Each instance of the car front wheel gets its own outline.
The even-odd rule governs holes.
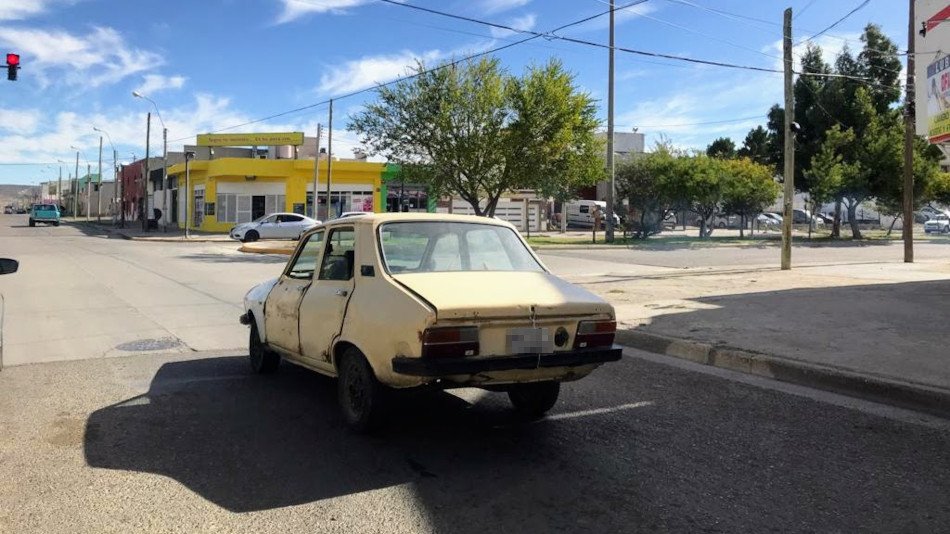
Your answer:
[[[251,231],[246,232],[242,241],[245,242],[254,242],[258,240],[260,236],[258,232],[254,230],[249,230]]]
[[[372,369],[363,354],[355,346],[346,350],[338,362],[338,399],[343,416],[349,427],[358,432],[363,433],[373,430],[379,423],[385,402],[385,388],[376,378]]]
[[[553,407],[559,396],[560,382],[538,382],[534,383],[519,384],[512,386],[508,391],[508,396],[514,407],[519,413],[532,418],[537,418],[542,416]]]
[[[268,348],[261,340],[256,323],[252,318],[250,327],[249,344],[249,357],[252,370],[258,374],[270,374],[277,370],[281,356]]]

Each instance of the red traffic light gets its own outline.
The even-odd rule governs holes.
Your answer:
[[[6,62],[8,66],[18,66],[20,62],[20,55],[12,53],[8,53],[6,56]]]

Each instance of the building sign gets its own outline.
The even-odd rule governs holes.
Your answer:
[[[950,56],[945,55],[927,66],[928,116],[928,137],[931,143],[938,143],[950,141]]]
[[[303,144],[304,140],[304,136],[303,132],[278,132],[274,133],[242,133],[220,134],[199,134],[197,137],[197,146],[217,147],[236,146],[272,146],[293,145],[298,146]]]

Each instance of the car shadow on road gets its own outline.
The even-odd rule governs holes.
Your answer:
[[[578,468],[588,472],[587,460],[559,439],[551,424],[518,421],[503,395],[495,394],[471,404],[452,394],[432,390],[398,397],[381,432],[367,437],[349,432],[338,413],[335,381],[286,363],[272,376],[252,375],[244,357],[225,357],[166,363],[155,375],[146,394],[94,411],[87,420],[84,442],[85,461],[92,467],[159,474],[172,478],[208,500],[232,512],[258,511],[301,504],[409,483],[436,531],[468,529],[456,521],[468,512],[485,514],[499,506],[506,510],[490,520],[495,524],[526,520],[522,512],[541,497],[548,515],[582,514],[572,503],[579,495],[569,486]],[[478,513],[476,505],[489,508]],[[470,524],[476,530],[485,523]]]

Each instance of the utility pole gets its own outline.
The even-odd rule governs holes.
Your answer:
[[[163,232],[167,232],[167,226],[170,210],[170,194],[167,171],[167,136],[168,130],[163,125],[163,170],[162,174],[163,194]]]
[[[57,190],[58,194],[57,193],[58,200],[57,204],[57,209],[63,208],[63,202],[62,179],[62,164],[61,160],[57,160],[60,161],[59,170],[59,177]]]
[[[322,125],[318,123],[317,128],[317,134],[315,144],[315,153],[314,160],[313,181],[312,208],[311,216],[315,219],[318,219],[318,190],[319,174],[318,170],[319,164],[320,141],[322,133]]]
[[[91,164],[87,161],[86,189],[87,197],[87,203],[85,216],[87,223],[90,219],[91,203]]]
[[[906,90],[904,110],[905,125],[903,179],[903,215],[902,234],[904,245],[904,263],[914,263],[913,236],[913,227],[914,219],[913,214],[914,192],[913,160],[915,128],[915,89],[914,80],[915,58],[915,11],[914,0],[909,0],[907,60]]]
[[[119,169],[117,161],[117,152],[114,147],[113,152],[113,168],[114,174],[113,197],[113,210],[119,209],[119,199],[121,198],[120,191],[120,186],[121,186]],[[117,216],[112,220],[114,225],[117,220]],[[112,213],[117,214],[117,211]]]
[[[73,205],[72,216],[75,220],[78,210],[78,190],[79,152],[77,149],[76,158],[75,170],[73,186],[71,187],[71,191],[73,191]]]
[[[103,139],[100,134],[99,153],[98,163],[97,198],[97,222],[101,222],[101,210],[102,206],[101,199],[102,170],[102,145]]]
[[[149,160],[150,146],[150,123],[151,113],[148,111],[147,118],[146,153],[145,155],[144,170],[142,181],[142,190],[139,205],[141,215],[143,232],[147,232],[148,219],[147,210],[147,188],[150,172]]]
[[[791,255],[794,188],[794,134],[792,127],[794,116],[792,43],[792,8],[787,8],[784,12],[783,37],[784,63],[784,98],[785,102],[784,125],[784,167],[783,172],[784,184],[781,270],[791,270]]]
[[[332,219],[330,211],[332,205],[331,200],[331,191],[330,193],[332,178],[332,163],[333,159],[332,152],[332,141],[333,135],[332,131],[333,119],[333,100],[330,98],[329,105],[328,141],[328,165],[327,188],[326,187],[327,195],[327,215],[326,219],[328,220]]]
[[[185,165],[185,229],[185,237],[186,239],[190,238],[190,219],[193,215],[190,213],[193,203],[190,184],[190,162],[195,156],[195,152],[189,151],[184,151]]]
[[[608,109],[607,144],[607,152],[606,161],[609,177],[606,201],[606,223],[605,242],[614,242],[614,207],[615,179],[614,150],[614,77],[615,66],[614,62],[615,8],[615,0],[610,0],[609,27],[609,36]]]

